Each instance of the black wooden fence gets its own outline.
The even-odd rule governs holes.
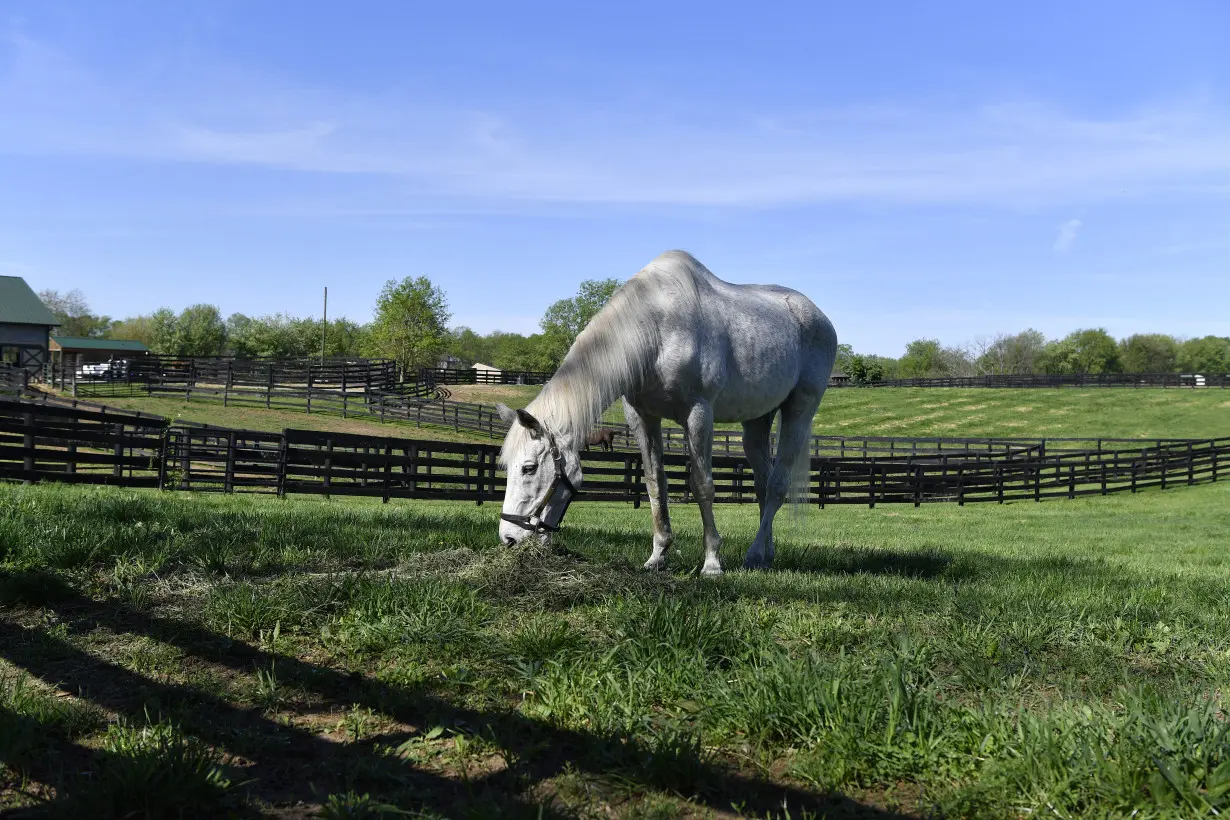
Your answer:
[[[496,446],[289,429],[275,433],[173,423],[161,418],[109,409],[0,399],[0,478],[27,482],[54,481],[204,491],[376,496],[386,500],[397,498],[499,501],[505,488]],[[811,457],[807,502],[818,504],[860,504],[1040,500],[1217,481],[1225,471],[1230,454],[1230,438],[1199,440],[1069,440],[1061,447],[1053,440],[962,440],[864,438],[846,440],[829,451],[846,454]],[[640,454],[632,451],[592,452],[581,453],[585,479],[580,498],[640,502],[645,498]],[[712,462],[718,502],[746,503],[755,501],[751,469],[741,456],[716,455]],[[678,500],[690,497],[687,456],[669,452],[665,457],[669,493]]]
[[[454,385],[476,384],[483,385],[543,385],[553,376],[554,371],[530,371],[496,370],[492,371],[469,368],[427,368],[420,371],[418,380],[435,384]]]

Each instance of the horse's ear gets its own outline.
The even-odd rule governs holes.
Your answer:
[[[511,426],[517,419],[516,413],[509,407],[501,403],[496,403],[496,409],[501,419],[507,424]]]
[[[537,438],[542,435],[542,428],[540,422],[532,415],[523,409],[517,409],[515,412],[517,418],[520,422],[530,433],[532,438]]]

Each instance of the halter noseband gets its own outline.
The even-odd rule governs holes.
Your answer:
[[[555,474],[552,481],[543,497],[535,506],[529,515],[520,515],[501,513],[500,518],[533,533],[558,532],[563,518],[571,501],[578,491],[566,474],[564,458],[557,446],[554,436],[547,432],[553,467]],[[557,506],[558,514],[553,516],[553,523],[542,518],[543,511],[561,486],[565,491],[561,506]]]

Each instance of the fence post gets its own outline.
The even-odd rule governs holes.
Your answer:
[[[1210,439],[1210,445],[1212,453],[1212,481],[1216,482],[1218,479],[1218,454],[1219,452],[1214,441]]]
[[[313,383],[312,369],[310,363],[307,366],[307,394],[306,401],[307,413],[311,414],[311,398]]]
[[[228,431],[227,438],[227,449],[224,479],[224,492],[229,493],[233,492],[236,451],[236,431]]]
[[[1189,486],[1195,483],[1194,482],[1193,443],[1189,441],[1187,445],[1188,477],[1187,482]]]
[[[288,461],[288,451],[287,430],[283,429],[279,445],[277,471],[276,482],[277,480],[277,496],[284,499],[286,490],[286,477]]]
[[[229,394],[232,385],[233,375],[233,362],[228,359],[226,378],[224,385],[224,407],[228,406]]]
[[[123,454],[123,434],[124,426],[121,422],[114,425],[114,431],[117,437],[114,445],[113,452],[116,461],[113,467],[113,476],[122,478],[123,471],[121,461]]]
[[[34,433],[35,427],[33,411],[26,410],[23,414],[23,424],[24,428],[23,445],[25,452],[23,463],[23,468],[26,474],[24,483],[28,484],[33,483],[33,474],[35,466],[35,459],[34,455],[35,439]]]
[[[267,369],[267,380],[266,403],[266,407],[268,410],[271,406],[271,395],[274,387],[273,366],[271,362]]]
[[[342,392],[343,414],[343,418],[346,419],[348,415],[348,398],[347,391],[348,387],[347,370],[346,366],[343,364],[342,375]]]

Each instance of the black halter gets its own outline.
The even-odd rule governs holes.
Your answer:
[[[564,458],[557,446],[553,434],[547,433],[555,476],[543,497],[527,516],[501,513],[501,518],[533,533],[558,532],[563,518],[571,501],[578,491],[566,474]],[[552,510],[551,520],[542,519],[543,511],[562,489],[560,501]]]

